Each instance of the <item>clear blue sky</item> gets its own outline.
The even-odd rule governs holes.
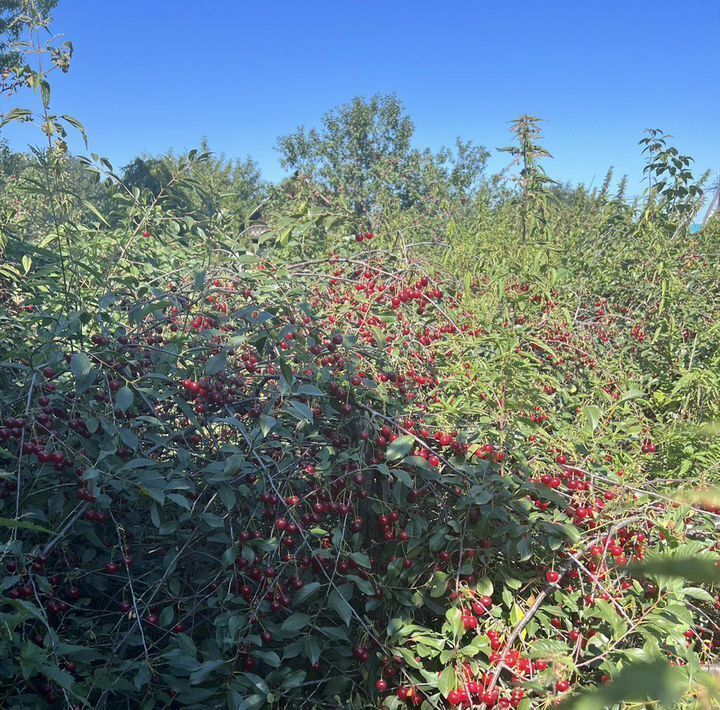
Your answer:
[[[55,109],[77,116],[87,127],[93,149],[120,167],[138,153],[190,149],[205,135],[213,149],[231,156],[252,155],[270,180],[282,176],[274,139],[301,124],[315,125],[324,111],[357,95],[396,91],[416,124],[416,145],[437,148],[459,135],[493,149],[508,143],[508,121],[526,111],[546,119],[546,145],[556,157],[547,168],[554,178],[598,184],[609,165],[631,176],[630,189],[639,190],[642,164],[637,143],[645,126],[659,127],[673,134],[680,150],[695,157],[697,168],[720,171],[720,4],[717,0],[481,0],[452,1],[348,0],[214,0],[204,3],[187,0],[59,0],[53,28],[75,42],[76,56],[70,72],[54,81]],[[500,168],[508,159],[502,154],[493,158],[491,168]]]

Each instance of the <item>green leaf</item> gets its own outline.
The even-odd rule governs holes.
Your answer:
[[[39,525],[21,520],[16,520],[5,518],[0,518],[0,526],[15,529],[24,529],[36,532],[40,532],[48,534],[52,534],[53,531]]]
[[[151,677],[151,672],[149,667],[147,664],[143,663],[138,670],[134,678],[133,682],[135,686],[138,690],[142,689],[145,685],[149,684]]]
[[[162,627],[167,627],[173,622],[174,618],[174,610],[172,606],[166,606],[161,612],[159,619],[159,625]]]
[[[267,437],[270,432],[277,423],[277,420],[273,417],[268,415],[262,414],[260,417],[260,425],[261,431],[264,437]]]
[[[92,368],[92,363],[89,357],[85,353],[80,352],[72,354],[70,365],[71,371],[77,380],[89,374]]]
[[[354,575],[347,575],[346,579],[355,583],[355,584],[361,592],[368,596],[375,596],[375,590],[373,586],[370,582],[359,577]]]
[[[295,688],[301,686],[305,680],[306,676],[306,672],[302,670],[297,670],[288,674],[285,678],[282,683],[282,687],[287,690]]]
[[[446,697],[455,688],[456,680],[454,668],[451,666],[447,666],[439,676],[437,686],[439,691]]]
[[[297,388],[297,394],[302,395],[310,396],[319,397],[325,396],[325,393],[313,384],[303,384]]]
[[[167,499],[175,503],[181,507],[189,511],[193,508],[189,500],[187,500],[183,495],[171,493],[166,495]]]
[[[415,655],[410,649],[397,647],[393,651],[403,657],[407,665],[418,670],[422,668],[421,664],[415,660]]]
[[[598,406],[594,405],[587,405],[582,408],[583,414],[593,432],[596,430],[603,415],[602,409]]]
[[[292,614],[284,620],[281,626],[281,630],[286,633],[294,633],[298,632],[307,626],[311,620],[311,616],[307,614],[298,612]]]
[[[371,569],[371,562],[369,557],[366,553],[360,552],[352,552],[348,555],[353,561],[362,567],[366,569]]]
[[[84,144],[87,149],[88,146],[88,141],[86,132],[84,127],[82,123],[77,119],[64,113],[61,117],[66,123],[74,128],[81,134]],[[72,46],[69,42],[64,44]]]
[[[531,642],[531,650],[529,654],[531,658],[542,658],[548,656],[558,656],[567,654],[569,650],[568,644],[560,641],[545,639],[539,639]]]
[[[478,635],[467,645],[463,647],[462,652],[463,654],[471,657],[476,655],[482,651],[485,655],[490,655],[491,647],[489,639],[482,635]]]
[[[452,607],[446,612],[445,616],[446,620],[449,624],[453,635],[459,638],[463,632],[462,613],[458,607]]]
[[[227,353],[224,351],[211,357],[207,361],[205,370],[207,375],[210,376],[217,374],[226,368],[227,360]]]
[[[524,613],[521,607],[514,603],[510,611],[509,618],[513,626],[517,626],[524,617]]]
[[[270,692],[269,687],[264,679],[254,674],[250,673],[244,673],[243,675],[255,688],[259,692],[265,697],[266,699]]]
[[[349,641],[348,633],[346,629],[338,626],[339,627],[318,627],[318,631],[319,631],[330,639],[345,642]]]
[[[190,685],[196,685],[202,683],[207,677],[211,673],[218,668],[222,667],[226,663],[226,659],[215,659],[201,663],[199,667],[190,675],[189,679]]]
[[[408,472],[402,469],[394,468],[391,470],[394,476],[400,480],[407,488],[411,489],[415,486],[412,478]]]
[[[311,422],[315,419],[311,409],[305,404],[295,400],[293,400],[287,403],[286,410],[292,416],[301,421],[305,420]]]
[[[50,679],[66,690],[70,689],[74,682],[73,676],[68,672],[53,665],[40,664],[37,669]]]
[[[119,433],[120,440],[126,445],[133,450],[137,450],[139,443],[139,439],[135,433],[130,429],[126,428],[122,428]]]
[[[279,656],[276,652],[272,651],[258,650],[252,650],[252,655],[257,658],[261,660],[268,665],[273,668],[279,668],[281,665],[281,660]]]
[[[29,121],[32,117],[32,113],[29,109],[16,108],[4,114],[0,114],[0,128],[14,121]]]
[[[44,109],[48,109],[50,104],[51,88],[49,82],[44,79],[40,81],[40,89],[42,102]]]
[[[349,626],[352,618],[352,609],[347,601],[337,590],[333,590],[330,595],[328,600],[331,607],[336,611],[347,626]]]
[[[710,603],[714,603],[715,599],[709,592],[704,589],[696,587],[687,587],[682,589],[682,593],[686,596],[704,601]]]
[[[616,403],[616,406],[624,402],[642,398],[644,397],[644,392],[640,388],[636,387],[630,387],[627,391]]]
[[[115,405],[120,411],[124,413],[132,406],[134,399],[133,392],[126,386],[122,386],[117,392],[115,396]]]
[[[435,571],[430,589],[430,596],[434,598],[441,597],[445,592],[449,583],[450,575],[447,573],[440,571]]]
[[[399,437],[389,444],[385,452],[385,461],[391,461],[398,460],[404,457],[411,451],[415,441],[415,437],[408,435]]]
[[[307,657],[311,664],[316,664],[321,656],[321,649],[317,640],[313,636],[308,636],[305,640],[303,654]]]
[[[294,597],[294,604],[298,605],[302,604],[306,601],[316,592],[322,587],[321,582],[314,581],[304,585],[301,589],[297,591]]]
[[[230,637],[233,641],[235,640],[239,631],[245,627],[247,620],[245,616],[239,614],[235,614],[229,618],[228,623],[228,629]]]

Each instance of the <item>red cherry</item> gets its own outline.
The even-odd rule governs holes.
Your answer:
[[[547,572],[545,576],[548,583],[551,584],[556,584],[560,577],[559,572],[551,570]]]
[[[477,618],[471,615],[463,615],[461,619],[465,630],[469,630],[476,629],[478,625]]]
[[[450,705],[457,706],[461,701],[461,694],[457,691],[450,691],[447,697],[448,702]]]

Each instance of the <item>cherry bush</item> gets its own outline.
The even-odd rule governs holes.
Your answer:
[[[491,180],[469,199],[436,198],[417,210],[378,193],[384,201],[363,218],[300,177],[267,198],[268,227],[255,243],[237,233],[237,211],[203,213],[200,177],[209,156],[195,151],[172,162],[171,191],[128,188],[101,157],[84,161],[108,199],[100,209],[75,191],[64,139],[77,120],[49,113],[50,89],[41,66],[8,69],[1,91],[40,87],[42,111],[12,109],[0,122],[38,122],[48,142],[25,184],[28,205],[2,211],[0,286],[0,706],[10,708],[469,708],[622,707],[624,700],[689,708],[712,707],[720,642],[718,446],[720,272],[713,227],[690,238],[686,221],[699,190],[683,157],[655,130],[644,141],[651,192],[641,212],[619,195],[575,193],[572,201],[551,201],[536,119],[523,116],[512,128],[521,145],[507,150],[525,165],[514,189]],[[73,46],[26,45],[66,72]],[[48,22],[31,14],[25,20],[35,38]]]
[[[639,335],[617,308],[600,300],[569,320],[560,294],[538,282],[480,281],[465,292],[448,277],[379,248],[374,235],[344,236],[337,225],[324,236],[336,246],[324,265],[249,253],[200,270],[193,263],[167,270],[174,278],[147,284],[133,259],[168,249],[169,235],[137,232],[111,288],[85,310],[65,316],[60,304],[47,301],[47,280],[7,296],[4,324],[1,523],[11,534],[3,545],[2,673],[6,706],[70,705],[161,707],[541,707],[577,688],[607,681],[624,663],[663,656],[684,669],[689,682],[718,650],[718,599],[705,587],[633,571],[633,566],[661,552],[675,559],[715,559],[717,508],[689,500],[680,505],[636,473],[659,454],[647,395],[614,367],[619,352],[635,351]],[[327,222],[313,214],[298,226],[302,234]]]

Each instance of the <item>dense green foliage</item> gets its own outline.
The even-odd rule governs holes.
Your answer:
[[[126,188],[150,191],[154,199],[164,199],[166,203],[186,215],[212,218],[224,215],[232,220],[232,228],[241,230],[248,219],[264,200],[266,190],[262,182],[257,165],[249,158],[243,161],[214,156],[204,140],[198,149],[203,159],[194,165],[191,175],[186,175],[182,181],[175,179],[183,170],[184,162],[182,158],[171,153],[157,158],[137,158],[124,169],[121,181]]]
[[[485,152],[460,143],[455,159],[410,148],[412,125],[394,97],[359,99],[326,115],[321,131],[301,131],[280,141],[292,177],[276,187],[263,184],[253,162],[213,158],[204,146],[186,156],[141,157],[118,173],[102,158],[76,159],[66,154],[64,130],[76,120],[51,115],[48,87],[39,112],[14,108],[3,120],[38,123],[44,143],[27,156],[1,152],[0,306],[0,705],[4,708],[82,707],[95,708],[544,708],[565,702],[576,707],[712,707],[720,636],[719,582],[720,267],[717,220],[693,236],[687,229],[702,187],[663,133],[646,134],[648,192],[640,203],[629,203],[610,175],[598,191],[558,186],[548,178],[538,119],[524,115],[513,124],[514,173],[484,177]],[[43,87],[44,73],[14,75],[20,87]],[[246,228],[262,214],[269,228],[251,235]]]
[[[324,114],[322,130],[301,128],[278,141],[283,166],[293,171],[297,179],[308,181],[326,196],[338,201],[359,217],[369,219],[388,200],[402,209],[414,208],[424,210],[444,199],[458,199],[472,195],[477,188],[488,156],[488,151],[458,139],[454,150],[444,149],[435,155],[429,150],[420,151],[412,147],[413,124],[396,97],[379,95],[367,100],[357,97],[350,103]]]

